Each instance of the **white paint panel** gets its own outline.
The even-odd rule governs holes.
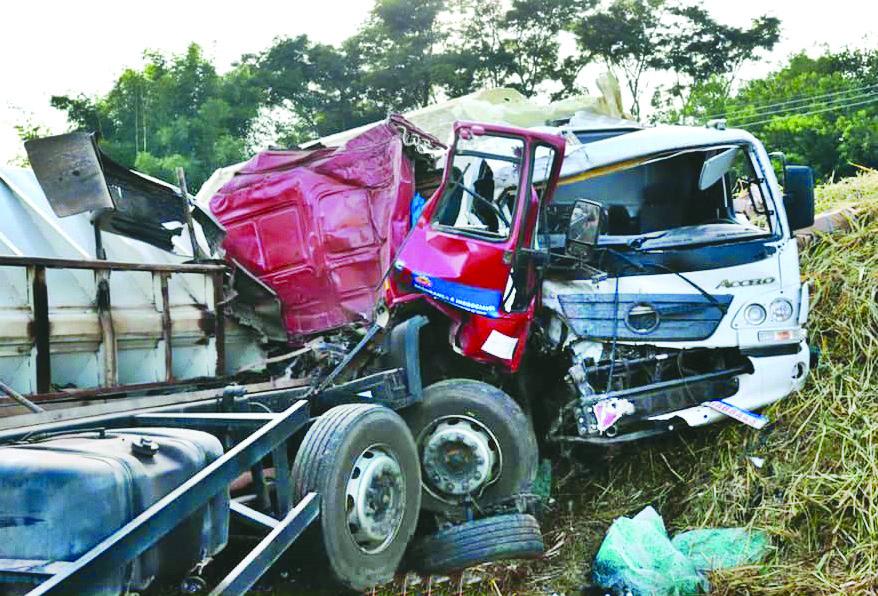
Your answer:
[[[482,351],[502,359],[511,360],[518,342],[517,338],[508,336],[493,329],[482,346]]]

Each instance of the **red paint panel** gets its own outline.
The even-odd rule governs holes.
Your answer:
[[[470,316],[458,326],[456,333],[457,344],[464,355],[474,360],[485,363],[499,363],[512,372],[517,371],[521,363],[534,310],[533,303],[527,311],[516,313],[507,313],[501,318],[490,318],[475,314]],[[498,357],[487,352],[482,349],[489,337],[494,330],[506,336],[518,339],[512,359],[508,360]]]
[[[508,238],[494,241],[472,237],[456,230],[434,224],[433,217],[445,188],[450,183],[448,174],[453,164],[453,154],[457,149],[457,141],[449,154],[443,181],[426,207],[399,256],[393,277],[387,285],[385,293],[387,302],[392,306],[411,299],[411,295],[423,295],[411,281],[420,275],[448,282],[461,289],[459,293],[486,290],[505,295],[511,276],[525,275],[526,296],[538,296],[538,279],[532,268],[522,272],[513,272],[514,255],[517,248],[530,246],[540,206],[540,198],[531,186],[531,155],[538,143],[554,149],[557,156],[544,193],[544,200],[550,201],[556,185],[565,146],[563,138],[549,134],[495,125],[475,125],[485,134],[512,137],[522,140],[524,157],[520,166],[522,180],[528,182],[518,187],[518,206],[513,217]],[[452,320],[452,344],[462,355],[479,362],[499,365],[514,373],[521,361],[534,311],[535,297],[524,309],[509,311],[502,304],[495,316],[485,316],[477,311],[465,312],[465,307],[457,308],[450,302],[443,304],[434,296],[426,299]],[[493,331],[518,340],[511,358],[500,357],[482,349]],[[455,123],[455,138],[459,140],[462,129],[474,127],[473,123]]]
[[[265,261],[258,235],[256,223],[251,221],[244,221],[235,224],[227,226],[227,235],[225,243],[235,245],[235,255],[238,260],[243,266],[252,271],[257,271],[265,268]]]
[[[265,255],[266,270],[273,271],[283,269],[291,265],[301,263],[306,260],[306,247],[303,245],[299,214],[294,205],[268,214],[258,219],[258,232],[260,236],[260,244],[263,248]],[[287,242],[270,242],[262,239],[287,238]]]
[[[324,197],[319,201],[319,210],[320,226],[323,233],[323,243],[327,250],[333,253],[345,254],[352,250],[366,247],[376,243],[376,235],[371,223],[368,194],[364,189],[356,189],[348,192],[337,192]]]

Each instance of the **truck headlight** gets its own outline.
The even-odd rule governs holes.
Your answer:
[[[762,324],[766,319],[767,314],[765,308],[758,304],[751,304],[744,310],[744,317],[748,324],[756,326]]]
[[[788,300],[784,298],[777,298],[771,303],[770,307],[771,319],[775,322],[783,322],[788,320],[792,317],[794,310],[792,303]]]

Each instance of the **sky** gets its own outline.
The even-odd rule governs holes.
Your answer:
[[[374,0],[319,0],[315,2],[262,0],[256,4],[225,0],[151,0],[146,3],[110,2],[94,0],[64,1],[30,0],[7,3],[0,6],[0,165],[24,154],[13,125],[30,120],[57,133],[67,130],[64,115],[48,105],[51,95],[76,94],[100,95],[106,93],[125,68],[140,66],[144,49],[180,53],[193,41],[201,45],[222,72],[244,53],[263,51],[275,37],[304,34],[321,43],[338,43],[355,32],[369,12]],[[703,5],[722,22],[741,25],[760,13],[781,17],[783,28],[781,42],[765,60],[748,64],[741,74],[745,78],[760,77],[778,66],[786,56],[803,49],[818,53],[825,45],[835,50],[847,46],[878,45],[878,3],[873,0],[835,0],[821,3],[797,0],[704,0]]]

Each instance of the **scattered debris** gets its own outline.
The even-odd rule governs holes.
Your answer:
[[[756,468],[760,469],[764,466],[765,462],[765,458],[755,456],[751,456],[747,458]]]
[[[769,423],[769,419],[765,416],[749,410],[735,406],[724,400],[706,401],[704,405],[729,417],[755,429],[759,430],[763,428]]]

